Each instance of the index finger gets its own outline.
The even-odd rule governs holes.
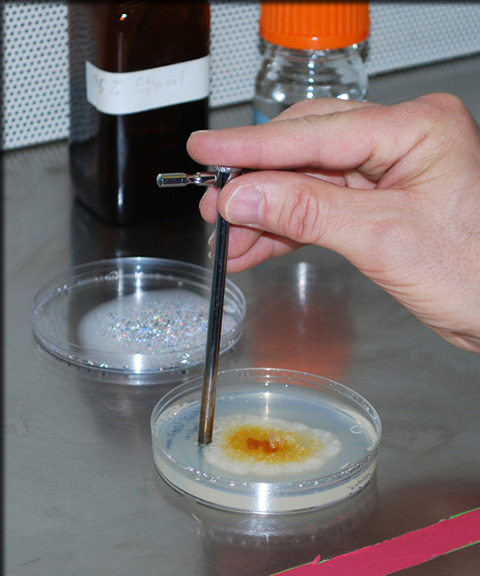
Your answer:
[[[316,167],[326,170],[351,170],[360,168],[370,177],[377,179],[400,158],[407,154],[427,133],[431,124],[432,114],[442,115],[441,107],[421,98],[414,101],[392,106],[365,103],[310,101],[286,111],[275,120],[262,125],[232,128],[222,130],[193,133],[187,143],[188,152],[198,163],[209,165],[230,165],[256,169],[300,169],[304,167]]]

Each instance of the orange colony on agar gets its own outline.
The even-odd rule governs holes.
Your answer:
[[[292,422],[283,419],[259,417],[251,414],[238,414],[225,418],[218,418],[215,424],[212,444],[204,448],[204,455],[207,463],[239,475],[256,474],[263,476],[294,474],[311,470],[317,470],[341,451],[341,443],[331,432],[310,427],[300,423]]]

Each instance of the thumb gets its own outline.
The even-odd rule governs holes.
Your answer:
[[[370,189],[361,190],[348,188],[311,176],[293,172],[263,171],[244,175],[229,183],[221,192],[218,202],[218,208],[223,217],[233,224],[255,228],[303,244],[314,244],[331,249],[342,254],[360,268],[368,265],[363,259],[365,254],[378,253],[379,235],[385,240],[385,234],[378,234],[383,229],[395,230],[389,224],[398,212],[395,207],[395,199],[403,194],[401,190],[390,191]],[[383,225],[378,218],[378,214],[382,214]]]

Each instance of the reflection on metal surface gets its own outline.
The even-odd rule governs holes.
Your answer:
[[[262,287],[249,304],[249,313],[248,326],[245,330],[255,366],[268,365],[318,374],[341,382],[349,368],[353,335],[352,320],[350,315],[348,293],[341,290],[337,292],[332,290],[332,280],[327,271],[306,261],[301,261],[290,267],[278,267],[273,271],[264,267],[257,270],[258,280]]]
[[[303,307],[305,307],[307,303],[307,296],[308,274],[308,263],[304,262],[299,262],[296,267],[297,283],[297,291],[299,304]]]
[[[317,556],[320,552],[336,555],[347,551],[351,535],[373,519],[377,498],[375,478],[362,492],[343,502],[326,509],[299,514],[290,514],[275,516],[240,515],[205,506],[189,496],[185,496],[172,490],[159,476],[155,474],[154,483],[159,496],[180,512],[194,520],[203,544],[205,572],[212,576],[224,576],[229,573],[265,576],[286,567],[300,564]]]
[[[466,353],[442,341],[338,255],[310,246],[231,277],[246,295],[248,306],[244,338],[222,360],[222,369],[258,365],[305,369],[353,385],[374,403],[382,418],[384,432],[376,479],[357,495],[343,503],[316,512],[270,517],[242,515],[207,507],[165,485],[153,467],[148,419],[154,405],[170,387],[141,387],[107,384],[91,378],[87,369],[67,368],[51,355],[34,347],[28,304],[35,287],[62,269],[103,258],[140,255],[181,260],[208,267],[208,227],[196,214],[182,223],[174,219],[132,230],[93,225],[70,208],[67,143],[61,142],[5,154],[5,312],[4,316],[5,353],[6,533],[9,544],[6,571],[10,576],[71,574],[72,558],[79,574],[114,572],[120,576],[136,574],[170,576],[266,576],[312,560],[319,555],[330,558],[383,541],[478,506],[480,499],[480,355]],[[409,98],[433,88],[428,67],[373,79],[372,87],[381,102]],[[460,61],[441,64],[434,76],[435,87],[458,95],[470,93],[469,104],[476,117],[480,119],[480,100],[472,85],[480,76],[464,72],[478,68],[478,56],[465,68]],[[410,576],[478,576],[480,546],[472,546],[405,572]],[[222,127],[235,111],[220,110]],[[301,312],[303,304],[311,311],[312,326]],[[261,324],[273,317],[270,332]]]
[[[73,203],[70,216],[70,235],[72,265],[75,266],[100,259],[134,256],[166,257],[190,262],[199,265],[209,267],[207,242],[210,231],[209,227],[198,214],[166,218],[135,226],[117,227],[105,223],[77,201]]]

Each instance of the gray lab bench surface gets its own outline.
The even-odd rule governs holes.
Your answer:
[[[330,558],[418,529],[480,505],[480,356],[457,349],[434,334],[342,257],[319,247],[308,247],[230,277],[244,292],[247,302],[244,337],[234,350],[222,357],[220,368],[261,366],[289,368],[321,375],[349,386],[368,399],[379,412],[383,426],[376,477],[366,489],[343,503],[323,510],[285,516],[252,516],[211,509],[173,491],[157,475],[153,462],[148,418],[166,387],[108,385],[39,351],[32,336],[30,301],[37,288],[48,279],[73,265],[118,256],[154,256],[209,266],[207,244],[210,228],[197,217],[118,230],[100,223],[72,200],[66,141],[8,152],[4,159],[4,296],[5,532],[6,574],[13,576],[188,576],[264,576],[312,561],[315,557]],[[452,92],[462,97],[480,121],[480,60],[477,56],[372,78],[369,99],[389,104],[434,91]],[[480,546],[472,546],[400,573],[410,576],[474,576],[480,571]],[[247,124],[251,122],[251,104],[212,111],[212,127]]]

